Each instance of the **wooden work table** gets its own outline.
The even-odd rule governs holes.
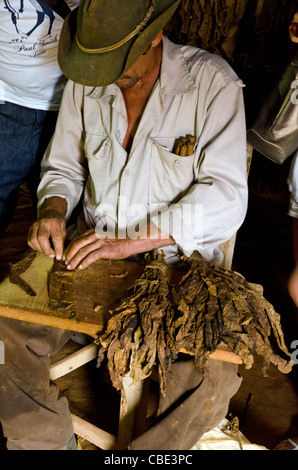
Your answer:
[[[31,296],[17,285],[12,283],[8,276],[0,285],[0,316],[67,329],[93,335],[98,334],[103,328],[108,315],[108,307],[120,297],[128,285],[136,279],[143,270],[143,266],[128,262],[122,261],[99,263],[95,266],[90,266],[87,271],[72,272],[74,276],[78,276],[80,280],[76,283],[76,314],[73,318],[68,309],[58,308],[49,308],[49,277],[54,261],[41,253],[37,253],[35,258],[30,266],[21,276],[35,292],[36,296]],[[93,276],[97,276],[97,284],[90,282]],[[101,284],[106,287],[100,288]]]
[[[0,316],[35,323],[76,331],[95,336],[102,331],[106,324],[109,316],[109,307],[115,303],[123,294],[126,289],[142,274],[144,267],[143,265],[123,260],[105,260],[90,266],[86,270],[73,272],[73,276],[78,276],[75,295],[76,301],[74,317],[68,309],[54,309],[49,307],[49,275],[53,266],[53,260],[42,254],[37,252],[35,259],[27,270],[21,275],[22,279],[28,283],[35,292],[36,296],[31,296],[17,285],[12,283],[8,276],[0,285]],[[241,364],[241,359],[226,348],[219,347],[215,352],[211,354],[210,358]],[[172,275],[176,282],[182,277],[183,272],[173,271]],[[96,283],[90,282],[94,275],[97,279]]]

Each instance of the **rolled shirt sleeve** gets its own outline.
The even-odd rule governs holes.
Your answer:
[[[37,191],[38,199],[38,210],[46,198],[54,196],[58,196],[65,199],[67,203],[67,209],[66,220],[68,220],[72,212],[80,200],[88,174],[88,169],[84,150],[83,139],[83,127],[81,110],[83,103],[84,95],[81,88],[69,81],[65,88],[54,135],[47,149],[41,164],[41,181]]]

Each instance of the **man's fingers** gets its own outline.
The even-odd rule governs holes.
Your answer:
[[[28,244],[33,250],[42,252],[42,250],[38,241],[37,236],[37,229],[36,224],[33,224],[29,229],[27,241]]]
[[[64,256],[66,265],[67,264],[69,264],[71,260],[75,258],[79,251],[83,249],[92,243],[98,241],[98,237],[97,237],[95,232],[94,229],[89,230],[83,234],[75,238],[68,246],[65,251],[65,256]],[[87,249],[86,255],[89,251]]]
[[[96,252],[101,249],[102,241],[96,239],[96,241],[88,240],[90,242],[86,243],[81,240],[74,244],[71,251],[66,255],[65,260],[68,269],[74,269],[78,267],[82,268],[86,267],[93,262],[100,258]],[[90,262],[86,261],[87,257]],[[90,261],[91,258],[94,261]]]
[[[48,256],[52,258],[56,256],[57,259],[62,259],[63,255],[64,246],[64,242],[66,234],[65,225],[64,221],[54,218],[50,219],[43,219],[34,223],[30,229],[28,235],[28,245],[34,249],[42,252]]]
[[[51,238],[54,249],[55,255],[58,260],[61,260],[63,256],[64,250],[64,243],[66,235],[66,233],[65,229],[61,227],[59,230],[55,229],[51,235]]]

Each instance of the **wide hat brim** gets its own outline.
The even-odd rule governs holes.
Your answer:
[[[87,86],[106,86],[114,82],[127,70],[133,65],[136,60],[140,57],[157,35],[164,27],[173,15],[181,0],[177,0],[149,24],[137,37],[130,40],[117,49],[105,53],[95,54],[88,54],[80,49],[75,39],[77,28],[77,24],[79,7],[72,11],[65,19],[60,36],[58,52],[58,63],[64,75],[69,79],[77,83]]]

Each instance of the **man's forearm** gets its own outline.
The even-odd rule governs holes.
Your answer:
[[[41,219],[45,217],[51,217],[55,216],[55,214],[59,215],[61,217],[65,217],[67,210],[67,203],[65,199],[61,197],[55,196],[45,199],[39,211],[39,217],[37,218]]]
[[[68,269],[76,269],[74,268],[84,269],[92,263],[101,258],[114,259],[124,259],[134,255],[146,252],[176,243],[170,235],[162,233],[155,225],[142,227],[141,231],[133,237],[120,238],[116,237],[106,237],[104,233],[101,234],[94,229],[91,229],[76,238],[70,243],[65,252],[65,259]]]
[[[28,235],[28,243],[31,248],[35,250],[40,251],[52,258],[55,257],[60,260],[63,256],[64,250],[64,242],[66,235],[66,225],[65,216],[67,209],[67,203],[65,199],[57,196],[48,198],[44,201],[40,209],[37,221],[30,227]]]
[[[164,247],[165,246],[171,245],[175,244],[175,240],[168,234],[166,234],[159,229],[153,224],[151,223],[141,229],[140,234],[139,232],[138,237],[132,240],[132,243],[134,254],[141,253]]]

